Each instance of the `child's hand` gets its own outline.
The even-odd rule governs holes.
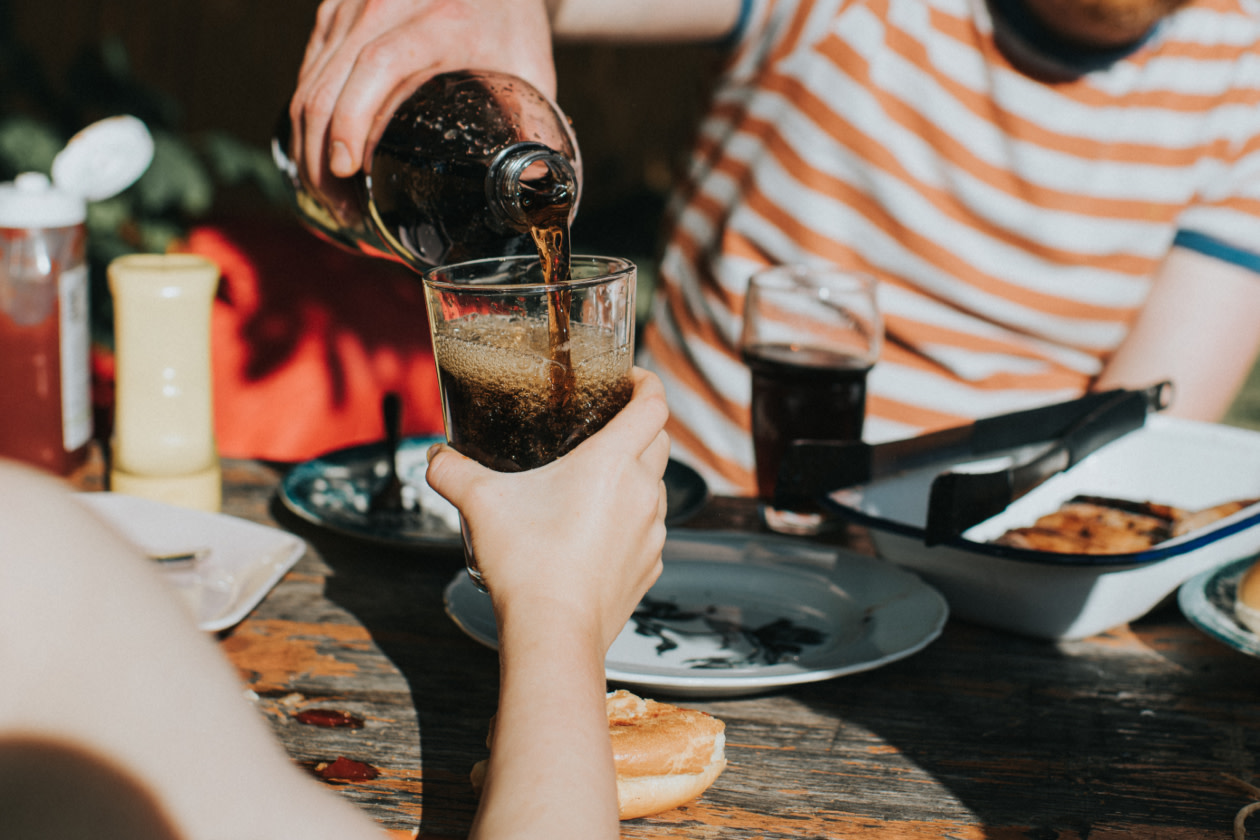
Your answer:
[[[431,449],[427,477],[432,488],[459,508],[468,524],[477,565],[493,600],[500,627],[523,614],[552,624],[561,621],[569,631],[596,633],[605,650],[615,638],[641,598],[660,574],[666,504],[663,475],[669,456],[669,440],[663,429],[668,414],[662,384],[653,374],[635,368],[632,400],[601,431],[555,462],[524,473],[500,473],[488,469],[442,444]]]

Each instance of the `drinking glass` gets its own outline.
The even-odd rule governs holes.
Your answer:
[[[781,459],[792,440],[860,440],[865,419],[867,374],[880,355],[884,325],[876,302],[875,281],[870,275],[819,265],[781,265],[764,270],[752,276],[745,299],[741,352],[752,376],[751,417],[758,490],[764,521],[775,532],[814,535],[824,527],[825,517],[817,505],[789,511],[772,505]]]
[[[547,285],[538,257],[491,258],[433,268],[423,276],[448,443],[455,449],[490,468],[507,472],[529,470],[555,460],[597,431],[628,402],[632,389],[636,268],[629,260],[579,255],[571,259],[569,282]],[[468,527],[460,518],[469,575],[480,586],[484,585],[468,538]]]

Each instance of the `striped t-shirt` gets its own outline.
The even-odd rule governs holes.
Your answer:
[[[765,0],[734,52],[700,132],[687,183],[675,202],[652,317],[641,343],[642,363],[662,376],[670,399],[674,456],[698,467],[717,492],[753,493],[749,408],[750,376],[737,351],[748,275],[769,264],[818,260],[875,274],[887,327],[884,351],[869,379],[866,440],[887,440],[1078,395],[1087,390],[1142,305],[1157,267],[1175,244],[1260,269],[1260,1],[1201,0],[1164,20],[1137,48],[1097,69],[1071,76],[1038,76],[1007,56],[1038,55],[1004,20],[996,25],[985,0]]]

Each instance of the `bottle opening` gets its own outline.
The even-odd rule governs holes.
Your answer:
[[[567,225],[575,212],[578,198],[577,176],[569,160],[551,148],[537,143],[519,143],[502,150],[492,163],[486,179],[487,202],[501,223],[515,230],[526,231],[543,226],[558,224]]]

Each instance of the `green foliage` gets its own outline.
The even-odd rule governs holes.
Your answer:
[[[155,139],[155,153],[150,167],[134,185],[120,195],[89,207],[89,259],[101,266],[122,253],[163,251],[193,224],[211,214],[224,187],[253,186],[267,201],[286,202],[283,180],[266,149],[248,145],[220,130],[194,134],[179,129],[183,107],[169,96],[137,79],[132,73],[126,49],[117,37],[109,36],[75,56],[63,85],[51,83],[31,48],[15,41],[4,21],[8,17],[5,0],[0,0],[0,115],[0,180],[9,180],[24,171],[50,172],[53,159],[74,133],[103,117],[126,113],[143,120]]]
[[[113,321],[103,270],[113,258],[131,253],[161,253],[214,210],[225,188],[255,188],[269,203],[287,203],[284,183],[267,149],[251,146],[220,130],[195,134],[179,129],[182,107],[168,96],[133,77],[125,48],[116,38],[108,38],[75,58],[63,88],[50,83],[31,50],[13,40],[3,23],[4,0],[0,0],[0,116],[0,181],[27,171],[50,173],[53,159],[74,133],[101,118],[128,113],[144,121],[154,138],[154,157],[147,171],[128,189],[114,197],[88,205],[88,259],[92,266],[94,333],[99,341],[109,344]]]
[[[53,159],[65,142],[51,126],[36,119],[19,115],[0,120],[0,165],[13,174],[28,171],[49,172]]]
[[[220,181],[227,184],[254,184],[268,201],[279,206],[289,206],[290,200],[287,186],[269,151],[246,144],[225,132],[209,132],[202,139],[202,150],[212,170]]]
[[[284,200],[283,183],[269,154],[219,131],[196,137],[182,136],[169,131],[151,129],[155,144],[153,162],[137,182],[118,196],[91,204],[88,216],[89,246],[92,260],[104,264],[114,257],[132,252],[161,252],[187,231],[188,226],[212,212],[219,187],[252,184],[269,200]],[[53,158],[67,140],[49,124],[30,117],[20,116],[0,119],[0,173],[6,180],[23,171],[50,173]]]

